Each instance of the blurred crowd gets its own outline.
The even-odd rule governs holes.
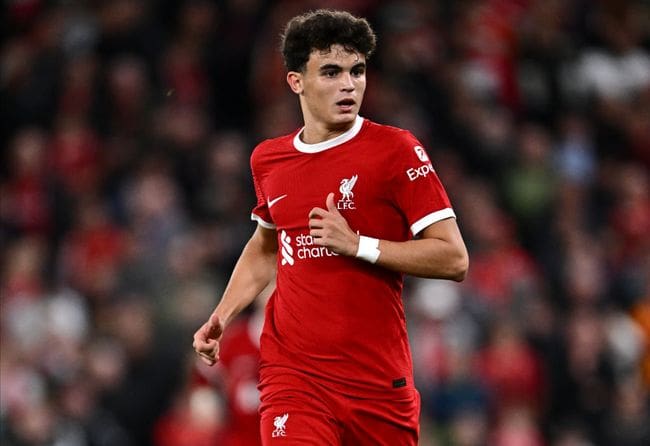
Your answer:
[[[192,334],[202,324],[218,300],[243,245],[255,228],[249,217],[255,199],[247,161],[254,145],[264,139],[290,132],[302,124],[297,100],[287,87],[278,45],[283,24],[295,14],[320,7],[342,8],[367,17],[378,33],[378,52],[371,58],[362,116],[411,130],[424,144],[450,196],[470,252],[470,270],[465,283],[407,279],[405,301],[417,383],[422,395],[422,446],[633,446],[650,444],[650,3],[646,0],[276,0],[8,0],[0,14],[0,437],[2,446],[255,446],[257,429],[256,361],[264,295],[228,330],[218,367],[199,366],[191,348]]]

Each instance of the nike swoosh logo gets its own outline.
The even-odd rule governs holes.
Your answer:
[[[284,194],[272,200],[271,201],[270,196],[267,203],[268,203],[268,208],[270,208],[274,205],[279,201],[288,196],[286,195],[288,194]]]

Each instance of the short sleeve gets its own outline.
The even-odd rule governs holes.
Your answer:
[[[256,169],[254,158],[251,158],[251,168],[253,180],[257,201],[257,203],[251,213],[251,219],[257,222],[261,226],[267,229],[275,229],[276,227],[270,214],[266,197],[263,191],[263,187]]]
[[[415,236],[428,226],[444,219],[455,217],[449,198],[428,156],[426,151],[413,135],[407,132],[405,136],[400,143],[399,152],[397,159],[398,168],[393,179],[393,195],[398,207],[404,214],[409,224],[411,233]]]

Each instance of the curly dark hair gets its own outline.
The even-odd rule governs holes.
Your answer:
[[[372,54],[376,45],[376,36],[366,19],[356,17],[345,11],[319,9],[295,17],[287,23],[282,38],[281,49],[286,67],[290,71],[303,71],[310,55],[313,50],[326,50],[336,44],[342,45],[346,50],[362,54],[367,58]]]

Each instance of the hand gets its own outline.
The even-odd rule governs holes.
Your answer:
[[[309,223],[310,233],[316,245],[324,246],[337,254],[349,256],[355,256],[357,252],[359,243],[359,235],[352,231],[345,219],[336,207],[334,200],[334,193],[329,193],[326,199],[326,204],[327,210],[317,207],[313,208],[309,214]]]
[[[219,342],[223,334],[223,324],[217,315],[212,314],[208,321],[199,328],[194,335],[193,347],[200,357],[202,361],[211,366],[215,364],[219,359]]]

